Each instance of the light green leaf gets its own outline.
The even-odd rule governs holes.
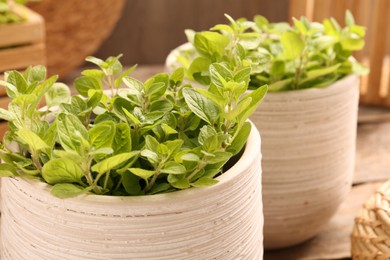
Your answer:
[[[332,73],[336,72],[337,70],[340,66],[340,64],[337,64],[332,66],[318,69],[310,70],[306,73],[306,77],[300,83],[302,84],[306,82],[315,78],[319,77]]]
[[[198,156],[194,153],[188,152],[184,154],[181,157],[181,158],[183,161],[187,161],[198,162],[200,160],[199,156]]]
[[[114,122],[110,121],[104,121],[104,122],[97,124],[94,125],[88,132],[90,140],[90,142],[94,148],[98,149],[101,148],[106,147],[110,147],[111,148],[114,138],[116,129],[115,130],[115,126]]]
[[[305,43],[297,33],[289,31],[285,31],[282,35],[280,40],[284,50],[283,54],[286,59],[292,60],[300,57],[305,46]]]
[[[92,166],[92,171],[97,172],[101,174],[103,174],[109,171],[109,170],[114,169],[121,166],[122,164],[139,155],[139,151],[132,151],[134,152],[124,153],[118,154],[108,158]]]
[[[33,150],[37,151],[48,148],[50,147],[36,134],[30,130],[26,129],[27,128],[23,128],[16,132],[16,133],[18,136],[20,138],[32,148]]]
[[[204,144],[209,138],[217,135],[217,134],[216,130],[212,127],[207,125],[204,125],[200,130],[198,138],[198,142],[201,144]]]
[[[295,26],[299,31],[302,35],[306,35],[307,33],[307,29],[303,22],[293,17],[292,20],[293,18],[293,22]]]
[[[78,196],[91,190],[91,187],[85,188],[82,187],[78,185],[69,183],[56,183],[51,190],[51,194],[54,195],[54,196],[62,199],[74,197]]]
[[[287,90],[289,85],[295,80],[292,78],[288,78],[283,80],[277,81],[269,85],[269,91],[272,92],[276,92],[284,90]]]
[[[47,106],[51,107],[53,106],[57,106],[62,103],[67,103],[70,101],[71,95],[70,90],[68,86],[62,83],[54,83],[52,87],[50,88],[48,92],[45,93],[45,97]]]
[[[179,68],[175,70],[171,75],[169,79],[173,84],[174,85],[179,85],[183,82],[185,70],[184,68]]]
[[[235,72],[234,77],[235,78],[233,78],[235,82],[245,82],[245,85],[249,85],[248,84],[250,80],[251,68],[249,67],[245,67],[247,68],[244,68]]]
[[[60,113],[57,118],[57,129],[59,141],[63,148],[67,151],[75,151],[82,155],[82,147],[84,147],[85,142],[89,142],[89,137],[88,133],[86,129],[79,119],[74,115],[70,114]]]
[[[101,80],[103,79],[105,75],[104,72],[98,69],[87,69],[89,70],[84,70],[80,73],[83,75],[88,77],[98,79],[96,80]]]
[[[42,171],[42,176],[48,184],[52,185],[58,183],[82,183],[81,179],[85,175],[79,165],[72,160],[65,158],[56,158],[58,159],[53,159],[49,161],[43,166]]]
[[[231,80],[233,77],[233,75],[231,71],[224,65],[220,63],[213,63],[215,64],[211,64],[209,68],[210,78],[211,76],[211,82],[217,86],[222,88],[225,86],[226,82]]]
[[[140,195],[141,191],[142,191],[141,188],[140,183],[139,183],[141,178],[133,174],[130,171],[126,170],[122,175],[122,184],[126,191],[128,193],[131,195]]]
[[[167,183],[163,182],[164,183],[160,183],[154,184],[151,190],[146,193],[149,194],[151,195],[165,192],[167,192],[170,188],[171,190],[171,185]]]
[[[160,162],[160,158],[157,154],[157,153],[148,149],[145,149],[141,151],[141,156],[146,157],[149,162],[153,165],[155,165],[159,163]]]
[[[249,117],[258,107],[262,101],[268,90],[268,86],[264,85],[253,91],[244,98],[245,99],[251,99],[251,102],[247,109],[242,112],[238,117],[239,125],[242,125]]]
[[[187,104],[193,113],[208,123],[211,124],[215,123],[218,118],[219,118],[220,112],[217,106],[210,100],[204,96],[193,89],[187,88],[186,87],[183,91],[183,95]]]
[[[88,92],[90,89],[101,90],[103,89],[102,82],[99,80],[95,78],[84,76],[82,76],[75,79],[74,84],[75,87],[80,94],[85,97],[88,97]]]
[[[15,119],[15,116],[10,112],[2,108],[0,108],[0,119],[6,120],[7,121],[11,121]]]
[[[209,158],[208,161],[209,164],[213,164],[223,162],[225,163],[226,162],[232,157],[232,153],[228,152],[216,152],[215,154],[214,152],[214,157]]]
[[[203,55],[207,57],[212,57],[210,58],[214,59],[223,55],[225,49],[229,43],[230,41],[228,37],[216,32],[210,32],[206,31],[204,32],[196,33],[194,39],[194,45],[197,51]]]
[[[87,61],[99,66],[100,67],[104,62],[104,61],[98,58],[92,56],[88,56],[84,59]]]
[[[119,123],[117,124],[116,125],[116,130],[114,138],[112,143],[112,147],[114,150],[114,154],[118,154],[123,153],[130,152],[132,148],[130,129],[129,125],[125,123]]]
[[[191,183],[191,186],[200,188],[205,187],[211,186],[217,184],[218,182],[219,181],[208,177],[201,177],[201,178],[196,181],[197,182]]]
[[[204,89],[200,88],[197,88],[196,91],[200,93],[202,95],[206,97],[216,104],[219,107],[224,107],[226,102],[226,99],[221,96],[217,95],[218,94],[214,94],[209,90]]]
[[[22,94],[27,94],[28,85],[26,81],[21,73],[17,71],[11,71],[7,73],[6,77],[6,81],[16,87],[18,92]]]
[[[16,176],[17,174],[17,173],[16,169],[14,165],[2,163],[1,165],[0,163],[0,177],[5,177]]]
[[[135,175],[145,180],[146,180],[152,176],[157,172],[153,170],[147,170],[139,168],[129,168],[128,170]]]
[[[360,50],[364,47],[365,43],[364,39],[362,38],[361,38],[343,37],[341,40],[341,44],[343,49],[345,50],[352,51],[356,51]]]
[[[251,125],[249,122],[245,122],[241,128],[240,131],[232,141],[230,145],[231,146],[228,146],[226,150],[234,155],[238,154],[242,149],[246,143],[249,135],[251,131]]]
[[[232,35],[234,32],[232,28],[228,25],[224,24],[218,24],[209,29],[213,31],[218,31],[225,32]]]
[[[191,63],[188,69],[187,74],[188,74],[190,79],[194,79],[195,80],[199,83],[203,85],[209,85],[210,83],[210,78],[208,74],[210,64],[211,64],[210,60],[206,58],[202,57],[196,57]]]
[[[116,79],[115,78],[114,86],[117,88],[119,88],[123,81],[123,78],[128,76],[132,71],[134,71],[137,66],[138,65],[135,65],[125,71]]]
[[[345,23],[347,26],[351,26],[355,24],[355,21],[353,16],[350,10],[346,10],[345,17]]]
[[[93,109],[99,104],[103,97],[103,91],[99,90],[91,89],[88,92],[88,96],[89,98],[87,102],[87,107],[91,109]]]
[[[186,173],[186,168],[182,165],[181,164],[176,162],[171,161],[166,163],[165,164],[161,171],[162,173],[171,174],[182,174]]]
[[[45,66],[39,65],[35,66],[29,67],[28,72],[26,76],[27,81],[31,83],[36,82],[40,82],[45,80],[47,71]]]
[[[175,188],[180,189],[186,189],[190,187],[190,184],[188,179],[181,177],[179,176],[181,175],[176,175],[170,174],[167,179],[170,184]]]
[[[123,78],[123,83],[127,86],[135,92],[133,93],[139,93],[143,91],[143,83],[140,81],[134,78],[126,76],[126,77]]]

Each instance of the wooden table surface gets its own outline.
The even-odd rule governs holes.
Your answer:
[[[356,165],[353,187],[347,199],[340,207],[338,211],[318,236],[300,245],[282,250],[266,251],[264,258],[266,260],[293,260],[297,259],[304,260],[331,259],[346,259],[350,258],[350,234],[352,229],[354,218],[361,206],[381,183],[390,178],[390,110],[383,109],[373,110],[362,108],[362,113],[359,114],[360,122],[358,126]],[[154,66],[141,66],[134,71],[132,76],[137,78],[143,80],[156,73],[162,72],[165,69],[160,65]],[[64,81],[69,81],[79,75],[80,70],[68,76]]]

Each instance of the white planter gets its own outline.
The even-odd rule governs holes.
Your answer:
[[[354,168],[359,88],[359,78],[353,75],[340,80],[328,87],[320,89],[312,89],[275,93],[268,93],[259,110],[254,113],[251,119],[262,134],[262,151],[263,155],[262,164],[264,172],[263,177],[263,196],[265,223],[264,232],[265,248],[276,248],[290,246],[304,241],[316,235],[332,216],[351,188]]]
[[[290,246],[300,243],[316,235],[332,216],[346,196],[351,187],[354,168],[359,88],[359,78],[352,74],[325,88],[300,90],[274,93],[268,93],[257,111],[250,117],[262,134],[262,152],[264,220],[265,218],[264,232],[265,248],[278,248]],[[179,55],[179,50],[189,50],[192,44],[186,43],[173,50],[166,59],[166,67],[170,71],[179,66],[176,56]],[[191,82],[194,86],[203,87],[198,84]]]
[[[234,166],[219,177],[219,184],[206,188],[196,188],[159,195],[132,197],[120,197],[89,195],[63,200],[50,195],[48,185],[38,181],[12,178],[4,179],[2,188],[3,208],[1,221],[2,243],[1,259],[8,259],[170,259],[263,259],[263,221],[261,187],[261,170],[260,137],[258,131],[253,127],[244,154]]]

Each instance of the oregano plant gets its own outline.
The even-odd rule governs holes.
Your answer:
[[[251,73],[249,85],[249,89],[255,89],[264,84],[269,84],[269,92],[325,87],[349,74],[366,74],[369,70],[352,58],[353,51],[361,50],[364,46],[365,28],[356,24],[351,13],[347,10],[344,28],[333,18],[325,19],[322,23],[310,22],[303,16],[300,20],[293,18],[293,25],[286,23],[271,23],[264,17],[259,15],[254,17],[253,22],[242,18],[235,21],[230,15],[225,15],[230,24],[217,24],[208,31],[196,32],[189,30],[184,31],[191,46],[190,48],[178,48],[179,53],[176,57],[178,64],[188,69],[186,77],[203,85],[208,85],[212,79],[208,69],[211,63],[221,62],[231,70],[240,70],[244,68],[251,68]]]
[[[191,85],[182,83],[186,70],[178,67],[172,74],[160,73],[142,82],[130,76],[135,67],[123,71],[119,56],[103,60],[93,57],[87,57],[87,61],[95,64],[98,68],[85,70],[73,83],[79,94],[71,95],[69,89],[65,84],[56,82],[58,76],[46,77],[46,69],[42,66],[29,67],[25,72],[12,71],[5,73],[5,80],[0,82],[11,99],[8,110],[0,109],[0,118],[8,121],[9,130],[5,134],[1,144],[0,157],[3,162],[0,166],[0,176],[5,177],[13,176],[29,178],[37,178],[53,186],[51,192],[56,196],[63,198],[90,192],[101,195],[117,195],[130,196],[154,194],[196,187],[205,187],[217,183],[216,176],[223,173],[226,162],[243,149],[252,126],[247,120],[260,103],[267,91],[267,86],[261,87],[246,95],[251,73],[250,67],[232,70],[224,63],[214,63],[209,66],[210,83],[208,89],[194,89]],[[42,102],[46,102],[46,107],[39,109]]]

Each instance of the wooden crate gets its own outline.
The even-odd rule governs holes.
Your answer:
[[[0,72],[12,69],[23,69],[31,65],[45,64],[45,38],[44,19],[38,14],[23,6],[16,6],[15,11],[24,18],[25,16],[27,20],[18,24],[12,24],[0,25]]]
[[[38,14],[26,7],[17,5],[14,11],[21,16],[26,18],[26,20],[18,24],[10,24],[0,25],[0,74],[5,71],[15,69],[22,70],[31,65],[45,65],[45,26],[44,19]],[[9,101],[9,99],[6,95],[5,88],[0,86],[0,107],[7,109]],[[7,129],[7,122],[0,121],[0,138],[2,138],[3,134]]]
[[[289,17],[295,17],[306,16],[309,20],[316,21],[321,21],[325,18],[333,16],[340,24],[344,24],[345,11],[349,9],[353,14],[357,23],[366,26],[367,30],[367,34],[365,38],[366,42],[365,48],[353,55],[361,62],[370,68],[370,75],[362,77],[361,84],[360,104],[375,105],[390,107],[390,25],[390,0],[290,0],[289,11]]]

